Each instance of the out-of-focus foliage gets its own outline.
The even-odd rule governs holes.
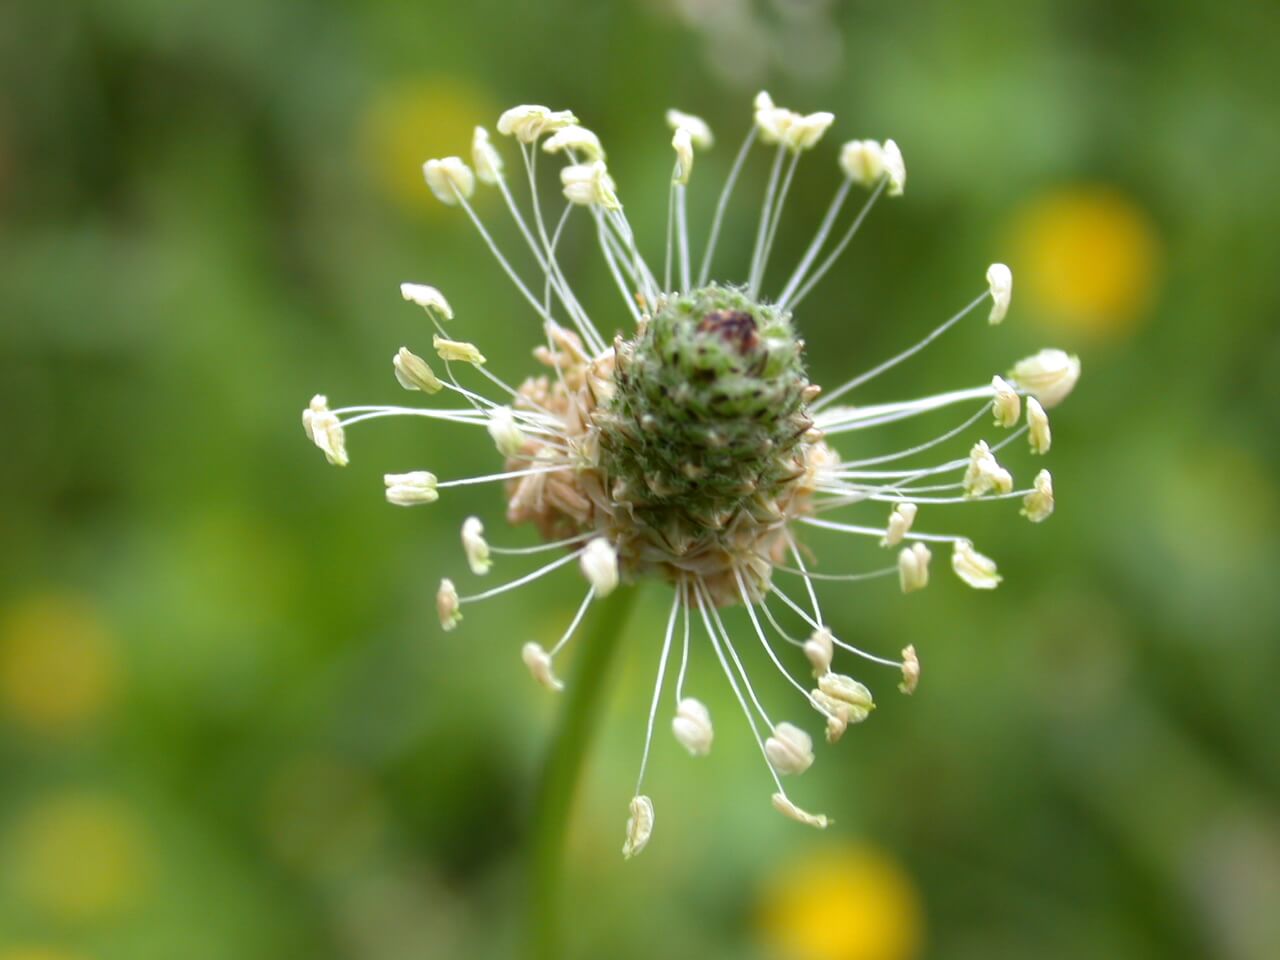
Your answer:
[[[719,722],[715,752],[698,762],[660,735],[650,771],[659,824],[645,856],[624,865],[618,853],[668,593],[647,588],[571,827],[575,956],[863,960],[1207,956],[1259,960],[1280,956],[1280,697],[1278,428],[1280,348],[1276,247],[1280,14],[1268,3],[689,3],[396,4],[100,1],[0,5],[0,402],[7,413],[0,486],[0,960],[509,957],[528,890],[521,871],[530,784],[557,708],[518,662],[521,642],[554,638],[571,612],[567,577],[469,613],[465,630],[443,636],[433,620],[433,583],[464,570],[456,528],[474,512],[501,538],[496,491],[467,487],[412,513],[383,503],[379,472],[427,467],[449,477],[491,470],[492,450],[457,430],[386,423],[353,435],[349,469],[330,469],[302,435],[297,414],[317,389],[339,402],[400,401],[388,359],[403,342],[424,350],[430,331],[395,289],[406,278],[440,285],[496,370],[513,379],[527,370],[537,327],[459,214],[432,202],[417,173],[426,157],[467,151],[470,127],[518,101],[570,106],[601,136],[639,232],[657,251],[671,158],[661,112],[672,104],[708,117],[720,140],[694,173],[690,213],[700,231],[748,118],[752,82],[799,109],[835,111],[834,138],[895,136],[911,169],[907,196],[879,207],[844,262],[800,312],[817,381],[834,382],[902,348],[972,296],[989,261],[1007,260],[1017,277],[1012,315],[998,331],[975,322],[868,392],[868,401],[977,382],[1046,342],[1080,353],[1085,377],[1053,422],[1058,515],[1036,529],[989,504],[962,517],[1007,578],[991,596],[944,577],[911,598],[874,584],[831,594],[826,616],[858,644],[887,653],[914,642],[925,677],[910,701],[873,674],[883,705],[803,778],[803,798],[838,821],[821,836],[775,815],[757,753],[705,655],[691,669]],[[778,240],[776,263],[798,256],[837,181],[831,141],[803,163]],[[571,238],[565,256],[587,302],[613,310],[606,276],[587,244]],[[748,235],[766,165],[749,167],[733,221]],[[720,262],[745,264],[745,241],[733,239]]]

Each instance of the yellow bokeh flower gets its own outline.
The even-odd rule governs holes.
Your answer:
[[[9,881],[19,900],[34,911],[64,922],[86,922],[112,917],[131,907],[143,894],[147,881],[148,859],[142,827],[137,817],[119,802],[101,795],[71,793],[37,803],[11,823],[4,839]]]
[[[432,197],[423,179],[422,166],[427,159],[453,155],[469,156],[476,117],[496,119],[498,112],[480,91],[454,79],[414,79],[393,84],[376,91],[367,108],[362,127],[363,157],[371,175],[396,205],[415,214],[443,218],[451,213]]]
[[[96,612],[85,600],[71,595],[45,594],[30,597],[13,607],[0,622],[0,711],[27,730],[46,735],[60,735],[79,731],[96,718],[112,699],[116,688],[118,669],[112,637]]]
[[[1025,297],[1025,315],[1099,339],[1124,337],[1146,317],[1159,283],[1161,244],[1156,226],[1145,210],[1116,188],[1099,185],[1073,185],[1054,189],[1031,200],[1015,217],[1012,230],[1014,255],[1010,260],[1019,284],[1015,297]]]
[[[908,960],[918,955],[923,939],[923,913],[918,892],[904,868],[883,852],[864,845],[820,846],[791,860],[770,877],[761,895],[758,917],[761,936],[779,960]]]

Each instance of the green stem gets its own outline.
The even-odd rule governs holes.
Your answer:
[[[565,960],[561,942],[561,904],[563,895],[565,838],[577,782],[605,700],[606,680],[618,648],[637,589],[624,586],[596,605],[589,613],[588,627],[578,639],[577,665],[565,691],[565,702],[557,730],[549,747],[533,806],[529,874],[529,914],[527,918],[527,953],[531,960]]]

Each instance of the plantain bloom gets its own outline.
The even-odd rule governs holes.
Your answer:
[[[761,92],[751,125],[703,231],[691,229],[686,203],[695,153],[714,145],[707,123],[682,111],[668,111],[675,160],[667,191],[666,250],[653,251],[636,235],[599,139],[572,112],[535,105],[514,106],[496,122],[498,143],[477,126],[470,147],[472,168],[457,157],[428,161],[423,170],[432,193],[475,225],[482,244],[528,308],[533,368],[511,381],[490,366],[476,343],[455,337],[487,290],[455,312],[437,286],[404,284],[401,296],[422,309],[440,363],[434,369],[406,346],[393,358],[396,380],[433,406],[363,405],[331,409],[319,394],[302,414],[305,432],[331,463],[347,464],[347,433],[356,425],[399,416],[472,428],[491,440],[501,465],[485,475],[441,478],[423,468],[384,476],[388,502],[404,506],[436,503],[460,485],[491,484],[501,490],[507,524],[533,531],[532,545],[491,544],[481,517],[465,520],[460,561],[477,577],[521,564],[495,586],[463,593],[445,578],[435,598],[443,630],[459,628],[464,609],[559,574],[581,578],[582,598],[555,643],[525,642],[519,653],[534,680],[552,692],[563,688],[554,667],[594,602],[645,580],[667,585],[670,598],[623,854],[633,857],[649,843],[656,820],[644,783],[658,710],[673,684],[673,737],[692,756],[710,752],[713,736],[710,712],[686,686],[691,657],[703,656],[721,671],[760,752],[775,810],[818,829],[831,821],[796,805],[781,780],[815,763],[814,739],[804,724],[774,721],[773,690],[758,691],[739,647],[759,643],[764,661],[815,712],[830,744],[870,716],[875,705],[870,686],[846,672],[845,660],[896,676],[903,694],[915,691],[920,667],[914,644],[892,656],[854,646],[823,613],[820,594],[827,584],[896,579],[905,594],[928,586],[931,551],[950,544],[952,571],[975,590],[998,585],[996,565],[961,534],[932,526],[969,503],[1020,500],[1023,514],[1038,523],[1053,511],[1053,490],[1047,470],[1022,490],[996,456],[1025,433],[1035,454],[1049,450],[1047,409],[1063,401],[1079,380],[1079,360],[1059,350],[1044,350],[994,377],[994,362],[977,384],[914,397],[864,403],[861,391],[975,314],[1000,323],[1011,308],[1012,275],[996,263],[948,319],[899,352],[824,390],[810,380],[798,324],[810,293],[836,266],[882,196],[903,195],[907,168],[894,140],[852,139],[836,151],[822,142],[835,117],[783,108]],[[809,242],[779,272],[775,244],[799,163],[824,157],[835,194]],[[748,263],[730,269],[716,260],[725,215],[755,146],[766,145],[763,193]],[[588,310],[562,259],[562,239],[583,227],[615,299]],[[495,209],[512,221],[520,259],[509,258],[473,197],[477,187],[494,189]],[[825,539],[848,538],[867,562],[848,570],[819,568]],[[891,436],[906,421],[937,423],[929,438]],[[989,444],[973,435],[993,415],[1003,437]],[[916,529],[922,512],[932,529]]]

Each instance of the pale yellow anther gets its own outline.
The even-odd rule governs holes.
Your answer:
[[[497,131],[503,135],[514,136],[522,143],[532,143],[543,135],[577,123],[577,118],[569,111],[554,111],[542,105],[519,105],[504,112],[500,117],[497,124]]]
[[[580,567],[584,576],[594,589],[598,599],[607,596],[618,586],[619,578],[617,552],[610,542],[602,537],[597,537],[588,542],[580,557]]]
[[[466,558],[471,571],[478,576],[487,574],[491,568],[492,564],[489,547],[484,537],[484,530],[483,525],[479,518],[473,516],[468,518],[464,521],[461,531],[461,540]]]
[[[994,325],[1001,323],[1007,314],[1011,301],[1013,278],[1009,267],[1001,263],[995,263],[990,265],[986,274],[992,305],[989,315],[989,324]]]
[[[605,155],[598,136],[589,129],[576,125],[569,125],[559,129],[544,142],[542,149],[548,153],[571,152],[588,161],[604,160]]]
[[[1070,394],[1079,378],[1081,367],[1078,357],[1070,355],[1059,349],[1048,348],[1018,362],[1009,374],[1010,378],[1036,397],[1046,409],[1056,406]]]
[[[971,542],[967,540],[959,540],[954,545],[952,556],[952,566],[955,573],[966,583],[976,589],[994,589],[1003,579],[998,573],[996,563],[991,559],[975,551]]]
[[[672,146],[676,154],[677,162],[673,179],[676,184],[687,185],[689,181],[693,164],[693,148],[691,135],[687,129],[681,127],[676,129],[672,141]]]
[[[887,180],[886,192],[888,196],[900,196],[904,193],[906,178],[905,163],[901,152],[896,142],[891,139],[885,141],[883,147],[883,155],[884,169]]]
[[[963,480],[963,489],[966,497],[979,497],[993,491],[1003,494],[1011,492],[1013,487],[1012,475],[998,463],[985,441],[978,441],[971,450],[969,464]]]
[[[817,144],[835,119],[831,112],[817,112],[807,115],[794,115],[786,126],[781,140],[793,151],[798,152],[810,149]]]
[[[1029,397],[1027,401],[1027,416],[1028,434],[1031,452],[1038,455],[1047,453],[1051,445],[1051,432],[1048,418],[1040,402],[1034,397]]]
[[[774,808],[786,816],[796,821],[818,829],[826,829],[831,822],[829,818],[821,814],[811,814],[798,807],[783,793],[774,793],[771,798]]]
[[[522,648],[521,654],[523,661],[533,677],[540,685],[554,692],[561,692],[564,687],[563,683],[554,675],[551,657],[541,645],[535,642],[528,642]]]
[[[424,179],[436,198],[447,205],[457,205],[460,198],[468,198],[473,194],[475,186],[475,175],[460,157],[452,156],[441,159],[428,160],[423,166]]]
[[[889,517],[886,534],[880,541],[881,547],[889,547],[898,545],[910,530],[918,511],[917,504],[905,502],[896,505]]]
[[[511,407],[495,407],[490,410],[486,428],[497,449],[504,457],[513,458],[520,454],[526,442],[526,438],[517,425]]]
[[[898,566],[901,590],[904,594],[923,589],[929,582],[929,564],[931,557],[931,552],[923,542],[917,542],[899,552],[898,559]]]
[[[765,741],[765,753],[775,771],[782,775],[798,774],[807,770],[814,760],[811,737],[803,730],[787,722],[781,722],[775,726],[772,735]]]
[[[1041,470],[1034,479],[1034,489],[1023,498],[1023,506],[1021,513],[1034,523],[1042,522],[1053,513],[1055,505],[1051,474],[1046,470]]]
[[[476,177],[482,182],[491,185],[496,185],[502,178],[504,164],[500,155],[492,145],[489,134],[485,128],[478,126],[474,130],[472,144],[472,161]]]
[[[825,734],[827,742],[833,744],[839,741],[846,731],[849,724],[848,710],[846,705],[815,688],[810,693],[811,701],[816,708],[826,716],[826,727]]]
[[[849,723],[855,724],[863,722],[875,707],[873,697],[866,686],[849,676],[832,672],[828,672],[819,678],[819,691],[843,709],[843,719]]]
[[[700,150],[706,150],[711,148],[714,141],[712,133],[707,123],[699,117],[674,109],[668,109],[665,118],[668,125],[674,130],[684,129],[688,131],[693,146]]]
[[[1021,415],[1021,398],[1015,389],[1006,380],[996,375],[992,380],[993,395],[992,408],[996,425],[1005,428],[1009,428],[1017,424]]]
[[[917,688],[920,676],[920,664],[917,654],[913,645],[909,645],[902,652],[903,661],[901,667],[903,680],[899,687],[900,692],[909,695],[914,693]]]
[[[443,630],[452,631],[462,619],[459,597],[452,581],[446,578],[441,581],[436,598],[436,605],[438,617]]]
[[[329,463],[335,465],[346,466],[349,461],[345,446],[345,434],[338,417],[328,409],[326,396],[316,394],[302,414],[302,421],[306,435],[322,452]]]
[[[679,702],[676,714],[672,722],[673,733],[679,743],[693,756],[703,756],[709,754],[713,741],[714,733],[709,710],[702,702],[694,698],[686,697]]]
[[[834,638],[830,630],[824,626],[815,630],[805,642],[803,646],[803,651],[812,668],[814,677],[819,677],[829,671],[834,655]]]
[[[434,334],[433,339],[433,347],[443,360],[464,362],[481,365],[487,361],[475,345],[469,342],[450,340]]]
[[[572,203],[585,206],[599,206],[611,210],[621,209],[621,205],[617,197],[615,184],[608,173],[606,165],[600,161],[593,161],[588,163],[574,164],[564,167],[560,173],[564,196]]]
[[[401,283],[400,288],[403,299],[420,306],[429,313],[439,314],[442,319],[452,320],[454,316],[453,310],[441,292],[436,288],[429,285],[413,283]]]
[[[885,170],[883,146],[876,140],[854,140],[844,144],[840,153],[839,165],[847,177],[855,183],[867,188],[874,187],[884,174]]]
[[[435,475],[427,471],[412,471],[407,473],[383,475],[386,489],[386,498],[389,503],[400,506],[413,506],[432,503],[438,500],[437,479]]]
[[[622,851],[624,858],[629,859],[639,854],[647,844],[651,836],[655,820],[653,803],[648,796],[638,795],[631,800],[629,808],[630,815],[626,827],[626,837]]]
[[[393,367],[395,376],[400,385],[406,389],[433,394],[443,389],[443,384],[424,360],[403,346],[393,358]]]
[[[777,107],[770,96],[766,91],[760,91],[754,101],[754,120],[759,132],[761,141],[767,144],[776,144],[780,142],[791,124],[797,116],[792,111]]]

